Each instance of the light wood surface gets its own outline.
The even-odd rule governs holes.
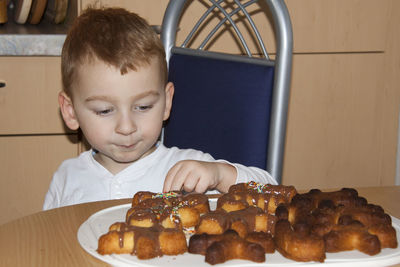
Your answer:
[[[1,124],[0,131],[0,135],[26,134],[63,133],[68,132],[65,127],[59,111],[57,97],[62,88],[61,81],[60,57],[0,57],[0,79],[6,81],[6,86],[0,89],[0,118]]]
[[[390,2],[389,22],[387,28],[385,48],[384,76],[383,76],[386,82],[380,91],[383,96],[382,110],[383,116],[382,115],[383,122],[380,130],[380,134],[382,142],[382,157],[379,159],[381,163],[382,175],[385,185],[394,180],[390,179],[396,176],[396,153],[399,145],[400,131],[399,133],[400,109],[400,91],[399,87],[400,83],[400,48],[400,27],[397,26],[400,25],[400,1],[392,0]],[[398,168],[397,173],[398,182],[400,178],[400,171]]]
[[[106,266],[106,264],[86,253],[80,246],[77,239],[77,232],[79,227],[89,216],[98,211],[105,208],[126,203],[130,203],[130,199],[117,200],[89,203],[66,207],[37,213],[11,222],[0,226],[0,266]],[[370,203],[379,204],[390,214],[400,219],[400,186],[396,187],[380,187],[358,188],[359,194],[367,198]]]
[[[286,0],[293,26],[294,40],[294,53],[357,52],[384,51],[385,46],[386,30],[390,5],[388,0],[330,0],[326,1],[316,0]],[[129,9],[143,16],[150,24],[161,25],[164,11],[169,1],[162,0],[81,0],[80,12],[89,5],[104,6],[117,6]],[[276,49],[272,27],[269,19],[263,10],[268,10],[264,1],[260,1],[259,6],[252,6],[247,9],[257,26],[260,33],[267,41],[268,52],[275,53]],[[192,1],[185,9],[180,22],[180,30],[177,34],[177,44],[181,43],[192,28],[193,22],[200,18],[201,14],[210,7],[207,1]],[[208,48],[209,50],[238,54],[243,52],[238,44],[238,39],[234,37],[233,29],[222,33],[218,33]],[[208,25],[203,28],[202,32],[195,41],[193,47],[197,47],[201,42],[210,28],[214,28],[217,18],[207,20]],[[255,36],[251,30],[240,22],[236,21],[244,36],[248,40],[247,36]],[[250,49],[256,55],[259,51],[254,44],[249,43]]]
[[[48,190],[53,174],[64,159],[73,157],[77,154],[78,146],[77,135],[56,135],[54,136],[9,136],[0,138],[0,186],[1,190],[0,199],[0,225],[10,221],[42,210],[45,195]]]
[[[284,162],[283,184],[292,184],[298,188],[308,188],[313,185],[324,188],[332,188],[344,186],[354,187],[360,184],[364,186],[389,185],[394,181],[384,181],[382,163],[379,159],[383,157],[381,129],[384,127],[383,108],[385,104],[384,95],[381,91],[384,85],[383,75],[384,67],[384,55],[380,53],[365,54],[329,54],[295,55],[293,61],[293,86],[290,99],[287,132],[287,139]]]
[[[0,88],[0,197],[0,224],[40,211],[53,174],[64,159],[78,156],[78,135],[66,130],[59,111],[57,96],[61,88],[60,57],[0,57],[0,80],[4,81],[5,87]]]

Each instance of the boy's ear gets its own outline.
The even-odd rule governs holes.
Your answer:
[[[173,96],[174,94],[174,85],[172,82],[168,82],[165,88],[166,102],[164,114],[163,120],[167,120],[169,118],[172,105]]]
[[[60,92],[58,96],[58,100],[63,119],[64,119],[65,124],[72,130],[77,130],[79,127],[79,123],[76,117],[74,109],[71,98],[64,92],[62,92],[64,91]]]

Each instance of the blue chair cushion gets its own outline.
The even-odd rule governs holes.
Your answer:
[[[274,67],[270,66],[202,57],[194,55],[174,54],[170,57],[169,68],[169,80],[175,84],[175,93],[170,118],[166,123],[164,131],[164,144],[168,147],[176,146],[180,148],[191,148],[210,153],[215,159],[223,159],[248,166],[254,166],[265,169],[267,158],[271,103],[274,74]]]

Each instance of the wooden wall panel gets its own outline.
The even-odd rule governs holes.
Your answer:
[[[389,23],[386,31],[385,46],[385,52],[384,56],[385,60],[383,69],[384,69],[383,77],[385,81],[384,85],[381,89],[383,96],[383,118],[382,127],[380,128],[382,139],[382,155],[379,159],[381,167],[383,185],[392,185],[396,175],[396,150],[400,150],[398,141],[400,138],[399,126],[400,112],[400,30],[400,1],[396,0],[391,0],[390,5],[388,19]],[[397,166],[398,181],[400,181],[400,166]]]
[[[329,1],[313,0],[287,0],[287,5],[292,21],[294,36],[294,53],[346,52],[375,51],[383,51],[385,44],[384,39],[386,33],[385,28],[387,26],[388,0],[333,0]],[[253,7],[248,9],[252,15],[256,25],[260,25],[259,29],[261,36],[266,38],[268,46],[268,51],[275,53],[276,49],[274,34],[273,36],[270,20],[270,16],[261,11],[267,9],[266,4],[259,2],[262,9]],[[231,28],[217,37],[208,49],[215,51],[223,51],[236,54],[242,53],[245,51],[238,49],[238,39],[234,37],[233,29]],[[185,36],[191,28],[185,26],[190,24],[193,18],[198,18],[201,10],[205,10],[206,7],[203,1],[194,1],[185,11],[181,23],[181,29],[178,33],[178,44],[183,40],[182,36]],[[249,27],[245,27],[240,22],[238,27],[243,31],[244,35],[253,35]],[[251,51],[255,54],[259,53],[256,47],[250,43]],[[194,47],[198,47],[200,42],[194,42]],[[213,27],[205,27],[204,30],[209,29]],[[208,22],[214,24],[213,19]],[[202,41],[202,37],[197,38]]]
[[[319,0],[286,0],[293,23],[294,41],[294,53],[352,52],[384,51],[385,47],[386,28],[388,24],[389,0],[327,0],[323,1]]]
[[[301,53],[380,51],[384,51],[389,0],[329,0],[324,1],[318,0],[286,0],[292,21],[294,34],[294,53]],[[163,14],[168,2],[164,0],[103,0],[97,2],[99,6],[121,6],[129,9],[141,15],[154,25],[161,25]],[[180,23],[180,29],[177,35],[177,44],[181,43],[192,28],[193,24],[209,6],[208,1],[192,1],[185,10]],[[272,53],[276,51],[275,41],[269,17],[262,10],[266,9],[264,1],[260,1],[259,7],[253,6],[247,10],[252,14],[256,25],[260,25],[258,29],[268,45],[268,51]],[[219,32],[206,49],[239,54],[245,53],[234,34],[234,30],[230,28],[222,32]],[[215,14],[214,18],[207,20],[208,26],[203,27],[203,32],[197,36],[192,45],[198,47],[210,29],[212,29],[219,20]],[[242,19],[238,17],[236,21],[244,36],[254,35],[247,25],[241,23]],[[97,1],[95,0],[82,0],[81,10]],[[248,43],[253,54],[258,54],[260,51],[254,43]]]
[[[295,185],[299,188],[309,188],[318,186],[323,188],[334,187],[369,185],[378,185],[382,183],[380,164],[379,160],[382,156],[382,134],[381,130],[383,123],[384,95],[382,89],[384,85],[383,73],[384,59],[384,53],[373,53],[369,54],[336,54],[294,55],[293,80],[290,103],[283,183]]]
[[[63,133],[67,131],[63,123],[61,116],[59,112],[57,96],[62,87],[61,82],[60,57],[0,57],[0,78],[6,82],[6,87],[0,89],[0,120],[2,125],[0,128],[0,134],[25,134],[48,133]]]
[[[31,214],[42,210],[43,202],[51,180],[54,173],[63,160],[76,156],[78,151],[77,139],[75,135],[66,136],[62,135],[58,136],[28,136],[0,137],[0,186],[1,190],[0,199],[0,225],[17,218]]]

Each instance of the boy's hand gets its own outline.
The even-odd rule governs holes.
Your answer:
[[[183,190],[189,192],[194,191],[201,194],[209,189],[217,189],[221,192],[227,192],[230,186],[235,183],[237,174],[236,173],[236,169],[232,166],[226,163],[220,162],[209,162],[193,160],[185,160],[177,163],[170,169],[165,179],[163,191],[166,192],[176,190]]]

